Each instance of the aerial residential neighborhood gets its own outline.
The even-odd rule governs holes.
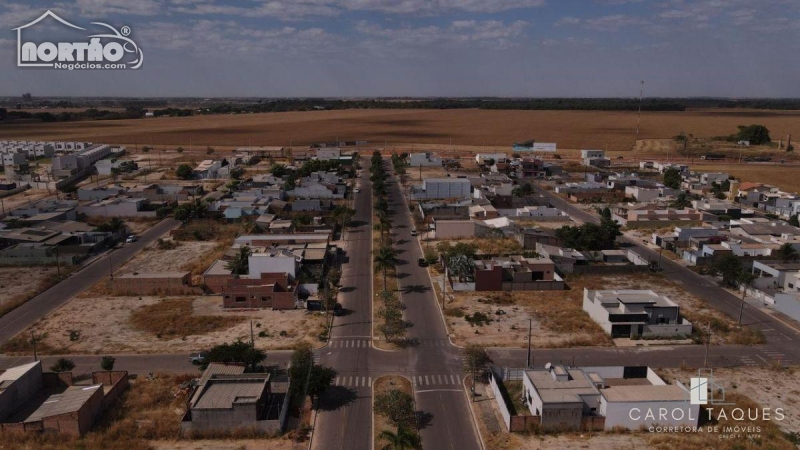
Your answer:
[[[227,1],[11,1],[0,4],[0,116],[0,447],[12,449],[434,450],[653,449],[796,449],[800,444],[800,160],[795,148],[800,131],[796,52],[800,6],[787,1],[606,1]]]

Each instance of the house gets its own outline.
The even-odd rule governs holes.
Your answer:
[[[479,153],[475,155],[475,160],[478,165],[482,165],[487,164],[487,161],[492,160],[496,163],[504,163],[509,157],[504,153]]]
[[[259,278],[233,278],[226,280],[222,287],[221,292],[223,299],[223,308],[229,308],[267,309],[278,310],[294,309],[298,307],[298,282],[287,273],[271,273],[261,272]]]
[[[421,185],[412,186],[410,193],[411,198],[416,199],[436,199],[459,198],[466,198],[470,197],[471,191],[471,184],[469,180],[465,178],[432,178],[430,179],[425,179]]]
[[[78,199],[82,201],[93,200],[101,200],[123,194],[126,190],[119,186],[110,185],[105,187],[82,187],[77,190]]]
[[[193,171],[193,177],[201,179],[215,179],[219,177],[219,172],[223,164],[223,160],[212,160],[203,160],[197,165]]]
[[[91,201],[79,207],[77,211],[91,217],[122,217],[135,218],[139,217],[156,218],[156,210],[146,210],[150,203],[146,198],[118,197],[101,200],[97,200]]]
[[[272,375],[268,373],[258,373],[244,374],[244,365],[234,364],[211,363],[203,373],[189,399],[186,412],[181,422],[181,429],[185,434],[200,435],[211,433],[244,431],[260,433],[278,433],[283,430],[289,403],[285,387],[272,391]]]
[[[409,155],[407,159],[407,163],[411,168],[418,167],[442,167],[442,160],[431,153],[427,152],[422,153],[413,153]]]
[[[475,283],[474,291],[557,290],[564,290],[564,283],[555,271],[555,265],[550,259],[542,257],[534,258],[528,258],[518,255],[506,257],[497,257],[492,259],[475,261],[474,277]]]
[[[659,227],[683,225],[689,225],[702,222],[704,215],[702,212],[695,209],[681,209],[665,208],[650,204],[628,204],[615,206],[612,211],[612,218],[622,225],[630,228],[639,227]]]
[[[315,158],[320,161],[324,161],[337,160],[341,157],[341,152],[339,148],[320,148],[316,150]]]
[[[72,373],[43,373],[41,360],[23,365],[13,367],[0,374],[0,429],[9,432],[52,432],[77,437],[83,436],[92,428],[104,411],[111,407],[116,400],[129,385],[127,371],[105,371],[92,373],[91,385],[74,385]]]
[[[543,369],[523,369],[522,374],[522,395],[534,422],[538,422],[539,427],[546,430],[603,430],[623,429],[636,430],[653,426],[678,427],[697,427],[701,408],[688,401],[690,396],[687,388],[680,383],[669,385],[647,366],[569,367],[547,363]],[[492,367],[490,381],[493,389],[503,381],[502,368]]]
[[[613,338],[642,336],[646,337],[650,336],[661,337],[690,336],[692,331],[692,324],[680,316],[680,307],[671,300],[650,290],[589,290],[584,288],[583,310]]]
[[[625,196],[634,198],[638,202],[649,202],[661,198],[673,197],[677,195],[677,190],[666,187],[646,187],[635,185],[630,185],[625,187]]]

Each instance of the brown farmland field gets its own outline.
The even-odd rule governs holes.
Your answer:
[[[189,148],[190,138],[195,150],[205,150],[206,146],[225,148],[248,145],[304,145],[316,142],[339,140],[368,140],[371,146],[406,144],[446,145],[483,146],[500,146],[505,149],[515,141],[534,139],[543,142],[557,142],[562,149],[601,148],[613,151],[629,151],[634,144],[637,116],[635,112],[568,111],[419,110],[344,110],[324,111],[203,116],[80,122],[0,125],[0,139],[84,140],[133,146],[154,144]],[[642,112],[641,138],[646,139],[670,138],[682,132],[698,137],[709,137],[735,133],[737,125],[762,124],[769,128],[774,139],[785,138],[789,133],[800,137],[800,111],[770,111],[709,109],[678,112]]]

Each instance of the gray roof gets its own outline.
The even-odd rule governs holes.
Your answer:
[[[101,384],[90,386],[73,386],[68,388],[61,394],[52,395],[24,421],[27,423],[39,421],[45,418],[78,411],[91,397],[99,389],[102,393],[103,386]]]
[[[243,374],[245,367],[241,364],[229,364],[213,362],[209,364],[199,380],[197,389],[195,391],[190,400],[190,404],[194,405],[199,399],[205,386],[209,379],[215,375],[236,375]]]
[[[266,390],[269,379],[269,374],[249,374],[249,376],[243,375],[214,375],[207,381],[199,394],[197,402],[193,405],[193,409],[229,409],[238,404],[251,404],[256,402]]]

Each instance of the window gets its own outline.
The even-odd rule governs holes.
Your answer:
[[[238,296],[236,297],[235,298],[235,302],[244,302],[246,301],[246,297],[242,296]]]
[[[265,296],[262,296],[261,299],[262,302],[265,302],[270,301],[270,298]]]

